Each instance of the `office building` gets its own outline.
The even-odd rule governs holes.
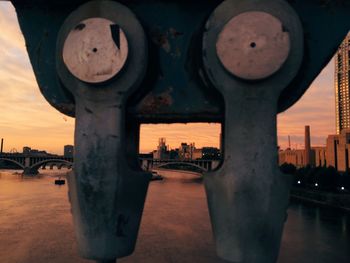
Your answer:
[[[165,159],[169,159],[169,155],[168,146],[166,144],[166,139],[164,138],[159,138],[157,149],[153,153],[153,158],[156,159],[161,159],[159,160]]]
[[[23,154],[30,154],[31,152],[31,148],[27,146],[24,146],[23,149]]]
[[[350,90],[349,85],[349,75],[350,65],[349,67],[350,59],[350,33],[348,35],[339,47],[337,52],[335,56],[335,92],[336,114],[336,130],[337,134],[340,134],[342,130],[350,128],[350,103],[349,94]]]

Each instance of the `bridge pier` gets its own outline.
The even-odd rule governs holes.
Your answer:
[[[38,174],[39,173],[38,170],[30,167],[25,167],[23,171],[23,175],[30,176],[34,176]]]

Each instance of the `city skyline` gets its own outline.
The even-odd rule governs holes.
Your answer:
[[[10,3],[3,1],[0,5],[0,26],[2,30],[0,37],[0,51],[2,55],[0,59],[0,83],[2,90],[0,100],[2,116],[0,120],[0,137],[5,138],[4,151],[8,151],[12,148],[18,148],[22,145],[28,144],[35,148],[45,149],[54,153],[63,154],[62,145],[73,143],[74,119],[66,116],[58,112],[45,101],[38,88],[25,48],[23,37],[19,29],[14,9]],[[331,61],[300,101],[286,112],[279,115],[278,120],[278,133],[279,145],[284,149],[288,144],[288,135],[290,135],[294,146],[303,147],[303,127],[307,124],[313,128],[312,145],[322,145],[327,135],[335,133],[334,78],[334,62]],[[182,140],[192,141],[195,137],[198,145],[219,146],[220,124],[203,124],[171,125],[164,124],[160,125],[143,125],[141,129],[140,146],[140,152],[150,151],[160,136],[167,137],[170,145],[178,145]]]

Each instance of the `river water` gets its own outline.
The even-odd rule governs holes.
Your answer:
[[[86,263],[91,261],[82,259],[78,256],[67,195],[67,186],[54,186],[54,178],[65,171],[51,170],[41,171],[42,175],[34,178],[24,178],[13,171],[2,171],[0,173],[0,263]],[[215,255],[214,245],[202,181],[194,175],[179,174],[160,181],[151,182],[148,193],[138,240],[135,252],[132,256],[117,261],[125,263],[161,263],[224,262]],[[286,224],[278,263],[350,263],[350,216],[335,210],[308,205],[296,202],[291,202],[288,212],[289,216]]]

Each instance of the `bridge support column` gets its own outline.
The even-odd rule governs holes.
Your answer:
[[[30,167],[31,165],[30,161],[32,160],[30,160],[31,158],[27,156],[26,158],[25,156],[24,165],[26,167]]]
[[[23,175],[32,176],[37,175],[39,173],[37,169],[34,169],[30,167],[25,167],[23,171]]]
[[[222,3],[212,15],[207,23],[203,43],[205,68],[212,83],[222,94],[225,99],[225,139],[224,144],[225,160],[219,170],[203,175],[218,255],[222,258],[232,262],[243,263],[272,263],[277,261],[283,227],[286,217],[286,211],[288,204],[290,183],[287,177],[281,174],[277,165],[277,142],[276,119],[280,94],[286,88],[297,73],[301,64],[303,52],[303,35],[300,21],[286,1],[257,1],[251,0],[239,1],[229,0]],[[255,12],[246,12],[253,8]],[[204,162],[204,167],[208,167],[208,163]]]
[[[134,14],[126,7],[114,1],[91,1],[81,6],[67,17],[60,30],[56,46],[57,61],[56,67],[59,78],[75,100],[75,133],[74,170],[68,178],[69,193],[78,246],[83,257],[101,262],[114,262],[116,258],[127,256],[134,250],[147,190],[151,175],[140,171],[136,163],[137,157],[135,153],[128,154],[130,129],[135,132],[133,125],[126,121],[126,102],[129,96],[135,92],[142,80],[147,68],[147,41],[141,25]],[[88,54],[82,61],[81,54]]]

